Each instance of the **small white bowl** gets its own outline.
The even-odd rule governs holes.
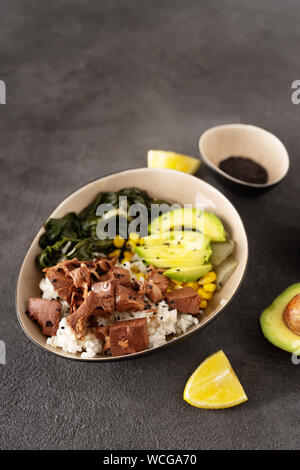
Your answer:
[[[280,182],[287,174],[289,167],[289,157],[286,149],[282,142],[273,134],[261,128],[252,125],[242,124],[228,124],[214,127],[207,130],[202,134],[199,140],[199,148],[203,161],[212,169],[227,179],[244,186],[258,188],[264,188],[272,186]],[[268,173],[268,181],[264,184],[259,184],[249,183],[235,178],[222,171],[218,166],[221,161],[230,156],[241,156],[250,158],[264,167]]]

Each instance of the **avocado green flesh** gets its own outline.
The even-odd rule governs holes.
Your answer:
[[[180,208],[163,214],[155,219],[150,223],[148,228],[150,233],[163,232],[169,231],[176,227],[184,227],[185,229],[192,226],[194,227],[197,223],[197,217],[198,219],[202,216],[203,212],[202,210],[195,208]]]
[[[199,227],[200,231],[202,228],[203,233],[207,235],[211,240],[213,242],[222,242],[226,241],[226,233],[223,225],[220,219],[216,215],[212,213],[204,212],[202,218],[200,218]]]
[[[190,282],[195,281],[209,272],[212,268],[211,264],[204,264],[200,266],[190,267],[180,267],[168,269],[168,270],[164,272],[164,275],[171,279],[172,279],[183,282]]]
[[[156,267],[176,267],[180,266],[184,267],[193,266],[200,266],[207,261],[211,254],[211,249],[201,250],[186,250],[182,248],[174,247],[173,249],[162,246],[150,246],[148,247],[135,247],[135,251],[139,256],[145,260],[147,264],[151,264]]]
[[[261,315],[260,320],[261,327],[264,335],[271,343],[280,348],[291,353],[300,353],[300,337],[292,332],[286,325],[283,319],[283,313],[287,305],[294,296],[300,293],[300,282],[289,287],[278,296],[269,307],[264,310]]]
[[[199,232],[186,231],[182,232],[172,231],[174,232],[167,232],[160,234],[155,234],[151,236],[144,237],[144,244],[148,247],[161,246],[167,248],[173,249],[176,247],[180,248],[184,248],[188,250],[202,250],[208,248],[210,244],[210,238],[207,236]]]
[[[226,240],[226,233],[223,225],[220,219],[212,213],[204,212],[197,208],[180,208],[166,213],[154,219],[148,228],[151,234],[165,232],[175,229],[184,227],[185,230],[189,229],[198,230],[206,235],[214,242],[222,242]]]

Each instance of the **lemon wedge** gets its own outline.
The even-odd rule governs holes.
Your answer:
[[[247,397],[242,386],[234,372],[229,361],[223,351],[220,351],[208,357],[194,372],[189,379],[186,385],[183,396],[184,400],[193,406],[200,408],[213,409],[227,408],[232,407],[241,403],[247,401]]]
[[[149,150],[147,157],[148,168],[161,168],[172,169],[180,171],[187,173],[193,174],[199,169],[201,162],[199,159],[192,157],[168,151],[156,150]]]

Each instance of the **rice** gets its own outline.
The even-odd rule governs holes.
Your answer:
[[[152,312],[148,310],[133,312],[116,312],[108,318],[98,317],[98,324],[102,326],[120,321],[146,317],[149,336],[149,348],[159,346],[167,342],[167,337],[172,334],[178,334],[186,332],[192,326],[199,323],[198,318],[194,315],[178,313],[176,309],[170,309],[169,305],[163,300],[156,305],[149,301],[149,304],[156,308],[156,312]],[[91,358],[102,352],[102,341],[95,336],[92,332],[88,332],[82,340],[78,340],[69,326],[65,318],[69,311],[69,306],[66,301],[61,300],[62,306],[62,317],[56,335],[48,338],[47,344],[55,348],[60,348],[69,353],[80,353],[82,358]],[[131,262],[127,262],[121,265],[130,270],[132,278],[135,278],[137,268],[139,272],[146,273],[147,269],[143,262],[136,255]],[[42,297],[48,299],[57,299],[58,297],[51,283],[47,278],[43,278],[40,283],[40,288],[42,292]]]
[[[47,343],[51,346],[57,348],[61,348],[65,351],[71,353],[77,353],[81,352],[81,358],[87,358],[94,357],[98,353],[102,352],[102,344],[96,337],[93,333],[86,333],[84,340],[78,340],[73,333],[71,329],[67,323],[66,318],[62,318],[59,324],[59,327],[55,336],[48,338]]]

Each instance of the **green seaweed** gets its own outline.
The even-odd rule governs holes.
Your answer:
[[[44,225],[45,230],[39,240],[39,244],[43,251],[36,259],[41,269],[55,265],[63,256],[67,259],[77,258],[80,260],[88,260],[93,258],[96,253],[102,253],[107,256],[114,248],[112,239],[99,240],[96,231],[98,223],[101,219],[96,213],[97,209],[100,204],[112,204],[115,209],[119,209],[119,199],[122,195],[127,197],[127,210],[133,204],[142,204],[146,206],[149,213],[152,204],[157,203],[162,204],[167,202],[150,198],[146,192],[135,187],[130,188],[125,188],[117,192],[100,192],[92,202],[78,214],[71,212],[66,214],[60,218],[50,218]],[[127,217],[127,225],[132,219]],[[116,212],[111,216],[116,218]]]

